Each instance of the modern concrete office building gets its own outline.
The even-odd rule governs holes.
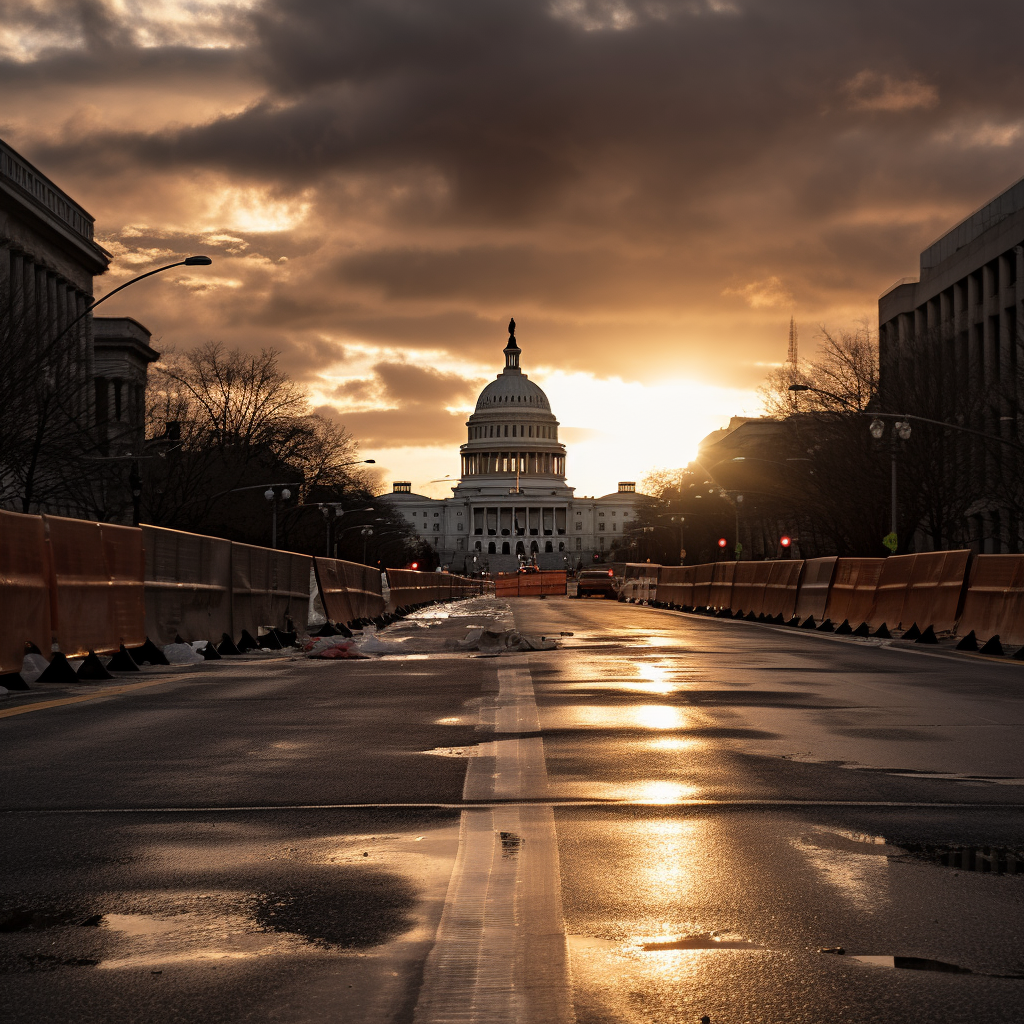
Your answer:
[[[616,491],[597,498],[577,498],[565,478],[567,453],[558,436],[559,423],[543,390],[523,373],[519,364],[521,353],[511,322],[503,372],[484,388],[467,423],[467,441],[460,447],[461,475],[450,499],[434,499],[413,493],[409,482],[395,482],[387,499],[406,516],[417,537],[434,547],[442,563],[457,571],[512,571],[523,561],[533,561],[545,568],[577,567],[627,547],[639,496],[633,482],[620,482]]]
[[[901,280],[879,298],[879,335],[882,395],[885,401],[886,376],[897,368],[902,353],[910,349],[912,359],[920,360],[924,351],[942,367],[947,380],[986,396],[985,405],[966,426],[1013,441],[1019,441],[1019,415],[1024,396],[1019,394],[1019,355],[1024,294],[1024,178],[952,228],[920,254],[920,278]],[[969,512],[964,539],[981,552],[1021,551],[1023,524],[992,500],[983,498]],[[979,493],[987,493],[984,476],[995,472],[991,456],[978,458],[981,471]]]

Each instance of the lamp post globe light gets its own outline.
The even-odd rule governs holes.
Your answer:
[[[288,486],[281,487],[279,493],[277,487],[271,486],[264,492],[264,496],[267,501],[272,503],[272,536],[271,547],[276,549],[277,545],[277,525],[278,503],[278,496],[284,500],[288,500],[292,496],[292,492]]]

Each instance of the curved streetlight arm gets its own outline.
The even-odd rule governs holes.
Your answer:
[[[856,409],[852,409],[857,415],[900,420],[911,420],[936,425],[981,437],[1001,443],[1020,450],[1024,451],[1024,446],[1019,443],[977,430],[912,414],[904,414],[873,412]],[[829,392],[803,384],[793,384],[787,389],[792,392],[810,391],[827,396],[848,405],[843,399]]]
[[[90,304],[76,317],[63,328],[47,345],[44,353],[53,347],[73,327],[89,314],[100,304],[127,287],[156,274],[180,266],[188,266],[211,265],[213,261],[209,256],[192,256],[178,262],[155,269],[137,276],[114,289],[101,298],[94,301]]]

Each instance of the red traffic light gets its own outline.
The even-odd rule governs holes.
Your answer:
[[[727,542],[726,538],[720,538],[718,541],[718,545],[720,548],[724,548],[727,546]]]
[[[788,536],[782,536],[780,539],[780,543],[784,548],[788,548],[791,543],[791,538]]]
[[[418,569],[418,562],[415,562],[411,563],[411,569],[416,570]]]

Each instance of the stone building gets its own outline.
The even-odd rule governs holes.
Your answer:
[[[986,395],[985,406],[966,426],[1013,441],[1019,441],[1019,409],[1022,401],[1019,352],[1024,293],[1024,178],[959,223],[921,253],[919,278],[901,280],[878,299],[882,398],[885,402],[886,376],[898,368],[902,353],[915,342],[913,358],[919,360],[922,342],[948,379]],[[982,501],[971,511],[967,541],[982,552],[1019,551],[1024,525],[994,503]],[[978,479],[979,494],[987,491],[984,478]],[[996,472],[991,465],[982,474]]]
[[[578,498],[566,481],[566,449],[559,439],[559,423],[543,390],[523,373],[513,320],[504,352],[505,368],[483,390],[467,423],[467,441],[460,447],[461,475],[450,499],[434,499],[413,493],[409,482],[394,482],[392,494],[383,496],[406,517],[417,537],[434,547],[442,563],[459,572],[511,571],[523,562],[535,562],[543,568],[572,568],[620,553],[628,546],[630,527],[637,519],[637,502],[642,499],[632,482],[620,482],[617,491],[598,498]]]
[[[144,436],[146,367],[159,356],[149,345],[150,331],[131,318],[81,316],[93,300],[93,280],[107,271],[111,257],[94,239],[94,220],[83,208],[8,145],[0,139],[0,329],[7,361],[17,360],[21,372],[10,377],[51,389],[61,413],[61,436],[51,444],[57,456],[76,459],[76,468],[94,464],[95,473],[76,474],[76,487],[59,487],[61,471],[52,458],[45,462],[48,479],[30,503],[31,510],[83,517],[108,516],[106,510],[119,505],[110,487],[128,486],[111,460],[125,453],[138,453]],[[21,509],[24,501],[8,486],[6,504]],[[95,475],[95,488],[90,485],[89,475]]]

